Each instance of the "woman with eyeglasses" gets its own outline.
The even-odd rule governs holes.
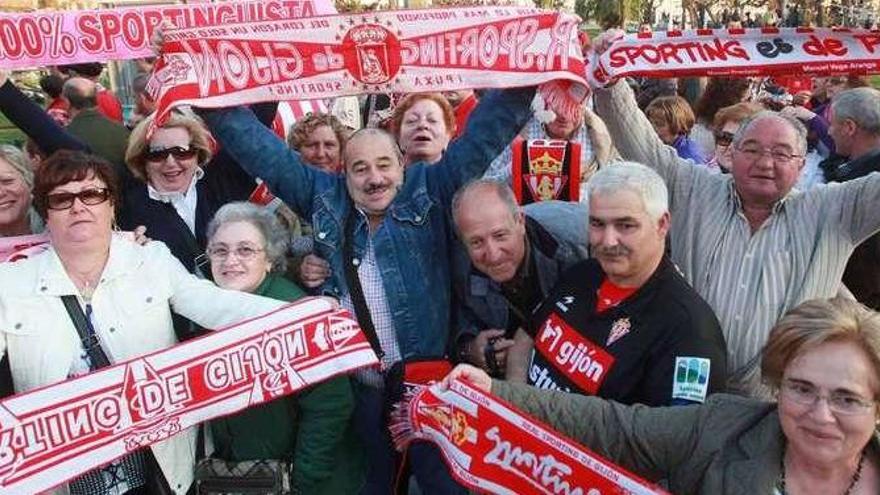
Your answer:
[[[214,457],[231,462],[265,459],[284,460],[292,464],[292,481],[297,493],[312,494],[338,494],[357,493],[364,479],[364,459],[350,424],[354,403],[352,388],[348,376],[341,376],[324,382],[300,393],[249,409],[235,415],[211,421],[210,426],[215,449]],[[219,209],[207,228],[208,240],[207,252],[214,281],[220,287],[259,295],[289,302],[305,296],[301,289],[284,277],[288,237],[274,214],[254,204],[243,202],[232,202]]]
[[[650,480],[666,479],[671,493],[718,495],[764,494],[769,495],[875,495],[880,492],[880,437],[878,433],[880,386],[880,315],[850,299],[810,300],[792,309],[775,325],[763,350],[761,367],[764,380],[777,391],[776,403],[723,394],[712,395],[704,405],[670,408],[649,408],[641,405],[626,406],[596,398],[537,390],[532,387],[493,380],[481,370],[465,365],[456,368],[444,382],[448,386],[450,379],[463,379],[512,403],[613,462]],[[680,369],[683,378],[699,380],[699,370]]]
[[[46,161],[34,184],[34,205],[46,224],[51,246],[47,251],[17,262],[0,264],[0,354],[8,355],[16,392],[22,392],[82,375],[106,365],[121,362],[174,345],[178,341],[172,326],[171,309],[206,328],[219,328],[275,310],[284,304],[276,300],[219,288],[190,274],[161,241],[140,245],[114,234],[113,227],[118,185],[112,165],[98,157],[80,152],[59,151]],[[135,452],[67,483],[71,495],[186,493],[193,480],[196,429],[189,429],[171,438]],[[82,334],[96,337],[97,344],[86,346]],[[84,315],[79,326],[73,323],[77,311]],[[99,346],[109,363],[101,360],[95,346]]]

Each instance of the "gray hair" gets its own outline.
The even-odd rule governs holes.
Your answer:
[[[478,178],[470,181],[457,190],[453,197],[451,205],[451,213],[457,229],[458,217],[463,199],[470,194],[476,193],[477,190],[492,190],[508,209],[514,218],[519,214],[520,208],[514,193],[509,185],[505,182],[493,179],[483,178]]]
[[[587,184],[589,196],[626,191],[630,191],[638,195],[642,201],[646,212],[653,220],[659,220],[663,214],[668,212],[668,192],[667,187],[661,176],[650,168],[640,163],[625,161],[619,161],[601,169],[592,176]]]
[[[862,87],[843,91],[835,95],[831,103],[833,120],[850,119],[861,129],[872,135],[880,135],[880,91],[869,87]]]
[[[763,110],[744,120],[740,125],[733,138],[732,144],[736,147],[742,142],[748,129],[757,121],[767,119],[772,119],[786,123],[795,133],[797,142],[795,144],[795,152],[803,156],[807,151],[807,130],[803,123],[795,117],[769,110]]]
[[[252,203],[239,201],[227,203],[218,210],[208,225],[206,233],[209,243],[220,227],[228,223],[237,222],[246,222],[254,226],[260,232],[266,243],[265,250],[267,258],[272,265],[272,272],[283,272],[286,268],[287,261],[285,256],[289,242],[286,231],[273,213],[265,208]]]
[[[26,156],[22,150],[14,146],[3,143],[0,147],[0,158],[10,164],[22,177],[29,190],[33,190],[34,182],[34,172]]]
[[[404,162],[403,154],[399,147],[395,138],[388,132],[379,128],[362,128],[351,134],[344,143],[340,142],[342,147],[341,154],[344,169],[347,169],[349,161],[347,154],[348,148],[351,142],[362,137],[380,137],[386,139],[391,147],[400,165],[403,166]]]

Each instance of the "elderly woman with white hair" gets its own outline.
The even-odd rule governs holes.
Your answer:
[[[26,157],[22,151],[10,145],[0,145],[0,237],[18,236],[38,233],[43,230],[43,223],[32,206],[32,192],[34,181],[34,173]]]
[[[351,384],[347,375],[324,382],[300,393],[249,409],[235,415],[212,421],[210,426],[213,437],[216,457],[226,461],[246,461],[260,459],[292,461],[292,481],[299,493],[319,494],[356,493],[364,480],[364,458],[349,424],[354,405]],[[282,276],[285,269],[288,238],[275,215],[263,208],[247,202],[233,202],[220,207],[207,229],[208,244],[207,252],[214,281],[220,287],[286,301],[293,301],[306,295],[299,287]]]

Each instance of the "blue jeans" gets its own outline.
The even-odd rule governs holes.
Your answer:
[[[393,493],[396,485],[397,470],[401,457],[394,449],[387,426],[384,413],[385,394],[383,389],[371,387],[354,381],[355,409],[353,417],[354,427],[366,451],[368,466],[366,482],[359,495],[385,495]],[[466,495],[468,490],[456,482],[449,472],[438,448],[431,442],[414,442],[409,447],[407,453],[408,465],[417,482],[422,493],[426,495]]]

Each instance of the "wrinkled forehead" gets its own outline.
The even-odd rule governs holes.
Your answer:
[[[380,158],[384,158],[389,157],[395,161],[399,162],[396,142],[390,134],[376,130],[373,132],[357,132],[350,137],[345,144],[343,151],[343,160],[346,168],[360,161],[374,161]]]
[[[798,144],[797,133],[791,123],[780,117],[769,115],[754,120],[748,123],[746,128],[742,130],[742,134],[739,145],[754,144],[770,147],[787,147],[793,150],[797,149]]]

